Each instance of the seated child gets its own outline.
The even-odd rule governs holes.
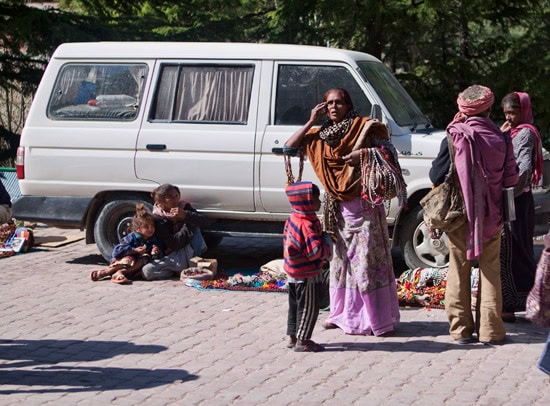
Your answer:
[[[190,259],[195,256],[201,256],[207,248],[199,228],[207,224],[207,218],[192,207],[190,203],[182,200],[179,188],[171,184],[164,184],[157,187],[151,194],[154,202],[153,214],[155,218],[155,236],[160,243],[160,247],[166,255],[160,259],[150,262],[141,270],[145,280],[159,280],[168,279],[180,276],[182,270],[190,266]]]
[[[289,301],[287,332],[289,336],[288,348],[292,348],[298,352],[314,352],[323,351],[324,347],[311,340],[312,333],[319,314],[319,302],[322,286],[322,280],[321,271],[324,260],[330,258],[330,238],[322,232],[321,225],[316,213],[321,208],[320,191],[318,187],[310,182],[298,182],[287,186],[286,192],[293,211],[285,223],[283,242],[284,269],[287,274]]]
[[[158,242],[154,236],[155,228],[153,215],[147,211],[143,204],[137,204],[136,211],[132,223],[132,232],[122,239],[119,244],[115,246],[111,258],[110,264],[108,269],[92,271],[90,275],[92,281],[97,281],[105,278],[111,275],[111,281],[118,284],[129,283],[128,277],[137,273],[141,270],[143,266],[152,260],[162,256]]]

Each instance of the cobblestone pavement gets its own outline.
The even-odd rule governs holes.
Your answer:
[[[286,294],[278,293],[219,291],[200,291],[176,281],[138,282],[123,287],[107,281],[91,282],[88,273],[105,265],[95,246],[80,241],[56,248],[42,247],[23,255],[0,259],[0,404],[102,405],[110,403],[120,405],[321,405],[550,405],[550,379],[535,367],[543,348],[547,332],[522,319],[514,324],[507,324],[508,344],[496,347],[477,344],[462,346],[450,342],[444,311],[402,307],[400,324],[395,334],[385,338],[343,335],[340,330],[323,330],[321,326],[325,313],[321,314],[313,338],[328,347],[324,353],[296,353],[285,348]],[[256,241],[227,238],[214,252],[222,267],[259,265],[280,256],[280,241]],[[37,227],[36,235],[55,238],[80,232]]]

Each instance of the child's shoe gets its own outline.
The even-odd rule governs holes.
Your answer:
[[[325,350],[325,348],[321,345],[311,340],[306,340],[302,341],[298,339],[294,348],[294,351],[299,352],[321,352]]]
[[[294,348],[296,346],[297,340],[296,336],[292,335],[290,335],[289,338],[287,345],[287,348]]]

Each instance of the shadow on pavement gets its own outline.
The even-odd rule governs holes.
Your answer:
[[[54,364],[62,362],[85,362],[96,361],[111,358],[118,355],[125,354],[154,354],[168,349],[164,346],[156,345],[137,345],[130,342],[122,341],[94,341],[72,340],[55,340],[51,339],[37,340],[12,340],[0,339],[0,359],[10,361],[20,360],[20,362],[8,364],[0,365],[0,369],[7,367],[11,368],[47,364]]]
[[[0,385],[16,385],[18,389],[1,389],[0,394],[96,391],[130,389],[140,389],[160,386],[178,381],[184,382],[198,379],[198,377],[180,369],[156,369],[80,366],[76,367],[57,365],[64,362],[92,362],[126,354],[154,354],[166,350],[166,347],[158,345],[138,345],[123,341],[43,340],[0,340],[0,359],[9,361],[0,365]],[[21,386],[44,386],[52,388],[21,389]]]
[[[19,389],[0,389],[0,394],[33,393],[47,393],[64,392],[71,393],[80,392],[118,390],[132,390],[152,388],[161,386],[179,381],[184,382],[198,379],[197,375],[189,374],[186,370],[170,369],[151,369],[104,367],[84,367],[50,366],[48,367],[39,367],[32,370],[18,370],[0,371],[0,385],[16,385]],[[46,388],[21,389],[22,386],[45,386]]]
[[[88,255],[81,257],[75,258],[69,261],[65,262],[71,264],[96,265],[103,266],[108,266],[108,262],[104,259],[102,255],[98,254],[91,254],[93,255]]]

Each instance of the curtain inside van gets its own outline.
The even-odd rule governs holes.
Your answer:
[[[182,65],[178,66],[165,66],[162,71],[161,78],[156,99],[154,118],[158,120],[243,123],[247,122],[252,85],[253,73],[253,66]]]

